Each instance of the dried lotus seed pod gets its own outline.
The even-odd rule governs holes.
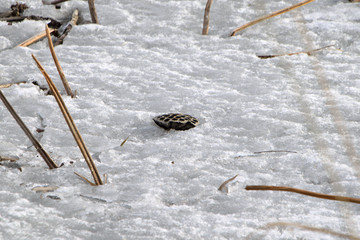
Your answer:
[[[166,114],[158,116],[154,118],[153,119],[156,124],[161,127],[167,130],[173,129],[178,130],[187,130],[196,126],[199,124],[199,121],[195,118],[189,115],[178,113],[168,113],[170,114]]]

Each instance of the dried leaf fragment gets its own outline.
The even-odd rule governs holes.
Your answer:
[[[235,179],[238,175],[238,174],[233,177],[227,180],[223,183],[222,183],[218,189],[220,191],[226,193],[228,193],[228,189],[227,184]]]

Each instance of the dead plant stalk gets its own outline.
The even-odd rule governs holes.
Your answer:
[[[89,9],[91,16],[93,24],[94,23],[99,24],[98,18],[97,15],[94,1],[96,0],[88,0]]]
[[[49,29],[47,25],[45,25],[45,30],[49,45],[50,51],[51,53],[56,66],[60,77],[62,81],[67,94],[73,98],[74,96],[67,80],[64,73],[62,68],[59,62],[55,52],[50,33]]]
[[[303,51],[291,53],[282,54],[272,55],[258,55],[259,58],[264,59],[272,58],[277,57],[286,56],[290,56],[300,54],[308,54],[306,55],[311,56],[311,54],[317,51],[318,51],[328,48],[335,46],[333,45],[329,45],[327,46],[326,46],[319,48],[307,51]]]
[[[208,35],[209,24],[210,18],[210,8],[212,4],[213,0],[208,0],[205,8],[204,19],[203,24],[203,28],[202,35]]]
[[[241,26],[233,31],[230,36],[234,36],[237,32],[241,31],[251,26],[268,19],[282,14],[295,9],[299,7],[303,6],[314,1],[315,0],[307,0],[305,1],[304,1],[289,7],[272,13],[270,14],[257,19],[246,24]]]
[[[18,45],[18,47],[26,47],[43,38],[46,37],[47,33],[44,31],[40,33],[23,42]],[[49,34],[55,31],[55,29],[49,29]]]
[[[78,145],[81,152],[84,157],[87,164],[94,179],[95,183],[95,185],[101,185],[103,184],[99,174],[90,154],[87,149],[85,144],[67,108],[62,98],[53,82],[40,63],[33,54],[32,56],[36,63],[38,67],[44,76],[54,96],[65,119],[74,138]]]
[[[0,89],[3,88],[8,88],[12,86],[13,85],[18,84],[16,85],[26,83],[26,81],[18,81],[20,82],[10,83],[4,84],[0,84]]]
[[[41,145],[33,135],[16,112],[3,94],[1,90],[0,91],[0,97],[6,107],[18,124],[27,136],[46,163],[50,169],[58,168],[57,164],[53,161],[49,155],[43,148]]]
[[[277,191],[281,191],[292,192],[301,194],[314,197],[319,198],[338,201],[349,202],[360,204],[360,198],[354,198],[341,196],[335,195],[330,195],[313,192],[295,188],[280,186],[272,186],[254,185],[250,185],[245,187],[246,190],[264,190]]]

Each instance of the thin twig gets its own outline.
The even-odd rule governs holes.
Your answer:
[[[94,186],[95,186],[97,185],[93,183],[89,180],[83,176],[76,172],[73,173],[75,174],[91,185]]]
[[[5,161],[16,162],[18,159],[10,157],[4,157],[0,156],[0,162],[3,161]]]
[[[40,186],[32,188],[33,191],[38,192],[44,192],[42,193],[48,192],[52,192],[59,188],[58,186]]]
[[[107,203],[107,201],[103,199],[90,196],[86,196],[86,195],[81,194],[78,196],[80,196],[88,200],[95,201],[93,202]]]
[[[3,88],[7,88],[13,85],[18,84],[22,84],[27,82],[25,81],[18,81],[20,82],[10,83],[4,84],[0,84],[0,89]]]
[[[253,152],[253,154],[245,155],[241,155],[234,158],[249,157],[255,157],[261,154],[268,153],[297,153],[296,151],[282,150],[266,150],[268,151],[263,151]]]
[[[126,142],[129,138],[131,136],[129,136],[120,144],[121,148]]]
[[[3,94],[1,90],[0,91],[0,97],[6,107],[18,124],[30,140],[36,149],[42,157],[50,169],[58,168],[57,164],[53,161],[49,155],[43,148],[41,145],[26,126],[24,123],[15,111],[11,105]]]
[[[212,4],[213,0],[208,0],[205,8],[204,19],[203,24],[203,28],[202,35],[208,35],[209,24],[210,16],[210,8]]]
[[[72,118],[62,98],[53,82],[40,63],[33,54],[32,56],[36,63],[38,67],[44,76],[54,96],[65,119],[74,138],[77,143],[82,154],[83,155],[93,177],[95,182],[95,185],[101,185],[103,184],[99,174],[90,154],[87,149],[85,144]]]
[[[62,68],[59,62],[55,52],[50,33],[49,29],[47,25],[45,25],[45,30],[49,45],[50,51],[51,53],[56,66],[60,77],[62,81],[67,94],[73,98],[74,96],[67,80],[64,73]]]
[[[241,26],[233,31],[230,36],[234,36],[236,33],[245,29],[260,22],[268,19],[274,17],[292,10],[305,5],[314,1],[315,0],[308,0],[304,1],[289,7],[272,13],[268,15],[264,16],[246,24]]]
[[[297,228],[309,231],[322,233],[334,236],[343,239],[360,240],[360,238],[352,235],[340,233],[328,229],[322,228],[320,228],[309,226],[296,223],[280,222],[273,222],[275,223],[270,223],[265,225],[262,229],[267,229],[282,226],[288,227]]]
[[[284,191],[297,193],[305,195],[323,199],[339,201],[350,202],[360,204],[360,198],[354,198],[341,196],[335,195],[330,195],[313,192],[295,188],[290,187],[276,186],[271,186],[255,185],[245,186],[246,191],[247,190],[261,190],[280,191]]]
[[[292,53],[283,54],[273,55],[262,55],[256,56],[262,59],[266,59],[271,58],[282,56],[290,56],[300,54],[306,54],[310,56],[312,53],[318,51],[335,46],[336,45],[330,45],[326,46],[319,48],[307,51],[303,51]]]
[[[100,24],[99,23],[97,15],[94,1],[96,0],[88,0],[89,10],[91,15],[92,21],[92,23]]]
[[[23,42],[16,47],[26,47],[43,38],[46,37],[46,32],[44,31],[40,33]],[[49,29],[49,33],[51,33],[55,31],[55,29]]]
[[[235,179],[238,175],[238,174],[233,177],[227,180],[223,183],[222,183],[218,189],[218,190],[223,192],[228,193],[228,191],[227,184]]]

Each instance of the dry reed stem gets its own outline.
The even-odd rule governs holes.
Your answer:
[[[74,96],[67,80],[64,73],[62,68],[59,62],[55,52],[50,33],[49,29],[47,25],[45,25],[45,30],[49,45],[50,51],[52,55],[54,61],[60,77],[62,81],[67,94],[73,98]]]
[[[13,85],[18,84],[26,83],[26,81],[19,81],[19,82],[4,84],[0,84],[0,89],[3,88],[8,88]]]
[[[47,192],[52,192],[58,189],[60,187],[54,186],[38,186],[40,187],[36,187],[32,188],[33,191],[38,192],[46,193]]]
[[[355,236],[341,233],[336,232],[328,229],[309,226],[296,223],[280,222],[276,222],[274,223],[270,223],[261,228],[263,229],[267,229],[282,226],[288,227],[297,228],[314,232],[317,232],[326,234],[341,238],[342,239],[360,240],[360,238]]]
[[[75,174],[81,178],[86,182],[93,186],[95,186],[97,185],[93,183],[83,176],[76,172],[73,173]]]
[[[19,160],[11,157],[4,157],[0,156],[0,162],[3,161],[17,162],[15,161]]]
[[[227,180],[223,183],[222,183],[218,189],[220,191],[228,193],[228,191],[227,184],[235,179],[238,175],[235,175],[235,176]]]
[[[30,140],[36,149],[42,157],[50,169],[58,168],[57,164],[53,161],[49,155],[43,148],[36,138],[35,138],[15,111],[11,105],[3,94],[1,90],[0,91],[0,97],[6,107],[18,124]]]
[[[26,47],[43,38],[46,37],[46,32],[44,31],[36,35],[25,41],[17,46],[18,47]],[[55,29],[49,29],[50,34],[51,33],[55,31]]]
[[[282,14],[297,8],[305,5],[314,1],[315,0],[308,0],[304,1],[289,7],[272,13],[268,15],[264,16],[246,24],[241,26],[233,31],[230,36],[234,36],[236,33],[245,29],[260,22],[268,19]]]
[[[120,144],[121,148],[126,142],[129,138],[131,136],[129,136]]]
[[[93,24],[94,23],[99,24],[98,17],[97,17],[95,5],[94,0],[88,0],[89,9],[91,16]]]
[[[319,51],[327,48],[335,46],[336,45],[330,45],[323,47],[307,51],[303,51],[292,53],[283,54],[273,55],[262,55],[256,56],[262,59],[272,58],[276,57],[285,56],[290,56],[300,54],[306,54],[310,56],[313,52]],[[339,50],[338,48],[337,50]]]
[[[360,204],[360,198],[354,198],[341,196],[335,195],[330,195],[313,192],[295,188],[279,186],[272,186],[254,185],[250,185],[245,187],[246,190],[261,190],[280,191],[284,191],[297,193],[309,196],[330,200],[349,202]]]
[[[99,174],[90,154],[87,149],[85,144],[67,108],[62,98],[53,82],[40,63],[33,54],[32,56],[36,63],[38,67],[44,76],[54,96],[65,119],[74,138],[78,145],[81,152],[84,157],[87,164],[93,176],[95,183],[95,185],[101,185],[103,184]]]
[[[205,8],[204,19],[203,24],[203,28],[202,35],[208,35],[209,24],[210,18],[210,8],[212,4],[213,0],[208,0]]]
[[[104,184],[107,184],[108,182],[108,175],[106,173],[102,176],[104,176]]]

